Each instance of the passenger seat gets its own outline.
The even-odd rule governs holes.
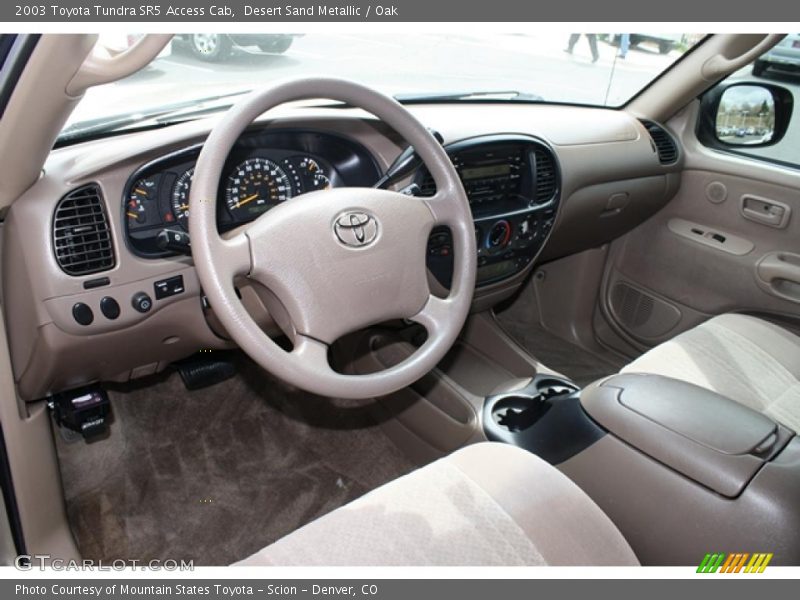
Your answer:
[[[726,314],[716,317],[655,347],[622,369],[622,373],[651,373],[686,381],[714,391],[761,412],[796,432],[800,431],[800,338],[780,327],[758,318],[736,314]]]

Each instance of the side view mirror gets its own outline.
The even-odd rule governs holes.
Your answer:
[[[722,149],[765,147],[777,144],[785,135],[792,115],[793,105],[793,95],[789,90],[780,86],[769,84],[749,82],[717,86],[702,97],[700,120],[698,126],[698,138],[706,145]]]

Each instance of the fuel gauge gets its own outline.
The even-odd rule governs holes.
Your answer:
[[[125,213],[129,229],[137,229],[153,225],[159,221],[158,213],[157,198],[158,181],[156,177],[148,177],[136,181],[132,187],[126,201],[125,209]]]
[[[304,157],[298,164],[300,174],[304,184],[304,191],[308,192],[312,191],[330,189],[331,185],[330,179],[317,161],[309,157]]]

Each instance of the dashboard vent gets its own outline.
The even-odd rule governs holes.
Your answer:
[[[533,151],[535,156],[536,166],[536,203],[539,204],[549,201],[555,194],[557,185],[555,161],[551,153],[544,148],[536,147]]]
[[[60,268],[69,275],[77,276],[90,274],[110,269],[115,266],[115,258],[110,229],[100,188],[96,185],[87,185],[69,193],[60,200],[55,210],[53,222],[53,240],[55,255]]]
[[[666,165],[676,163],[678,156],[678,151],[676,143],[668,132],[661,126],[653,122],[643,120],[642,123],[645,127],[653,140],[660,163]]]

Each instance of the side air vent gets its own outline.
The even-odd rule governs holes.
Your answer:
[[[53,222],[53,242],[56,259],[61,269],[69,275],[77,276],[90,274],[111,269],[115,266],[115,257],[110,229],[100,188],[96,185],[87,185],[69,193],[60,200],[55,210]]]
[[[547,150],[537,146],[533,151],[536,163],[536,200],[537,204],[549,201],[556,192],[556,171],[553,155]]]
[[[676,163],[678,156],[678,151],[677,146],[671,135],[661,126],[651,121],[641,120],[642,124],[644,125],[651,137],[656,149],[660,163],[666,165]]]

